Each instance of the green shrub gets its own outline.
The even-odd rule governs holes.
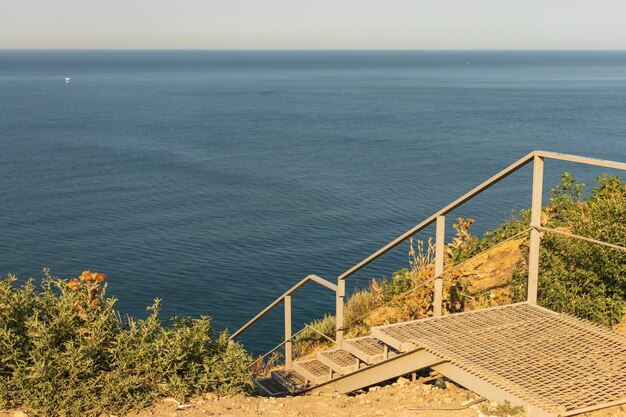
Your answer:
[[[117,414],[148,405],[160,396],[174,396],[182,400],[189,396],[203,392],[234,393],[246,389],[249,383],[247,354],[239,344],[228,344],[226,333],[213,336],[210,318],[173,318],[171,327],[164,326],[159,318],[159,301],[149,308],[150,314],[145,320],[123,319],[115,309],[115,299],[106,297],[105,275],[87,272],[69,282],[46,275],[38,289],[31,280],[20,287],[15,286],[16,278],[12,275],[0,281],[0,409],[23,406],[30,407],[36,413],[51,416],[97,415],[104,412]]]
[[[412,289],[415,285],[414,273],[406,268],[393,272],[391,280],[383,280],[382,283],[383,292],[382,294],[383,302],[386,303],[390,301],[394,298]]]
[[[626,252],[600,245],[551,233],[545,233],[542,239],[540,257],[539,301],[543,305],[556,311],[569,313],[608,326],[617,323],[624,313],[624,300],[626,296]],[[626,247],[626,186],[619,178],[605,175],[599,177],[588,199],[581,199],[585,184],[578,184],[571,174],[566,173],[559,184],[553,190],[549,206],[544,209],[549,218],[547,222],[548,227],[561,229],[574,234]]]

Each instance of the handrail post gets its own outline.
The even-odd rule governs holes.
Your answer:
[[[284,324],[285,328],[285,365],[287,369],[291,369],[292,367],[293,352],[292,329],[292,320],[291,299],[291,295],[284,296],[285,320]]]
[[[541,238],[540,234],[541,220],[542,202],[543,180],[544,158],[535,154],[534,158],[533,171],[531,215],[530,249],[529,250],[529,268],[527,288],[527,301],[531,304],[537,304],[538,275],[539,267],[540,244]]]
[[[433,317],[439,317],[442,315],[443,293],[443,282],[444,260],[445,223],[445,215],[438,215],[436,221],[436,232],[435,255],[434,287],[433,304]]]
[[[336,340],[337,348],[342,348],[343,337],[344,329],[343,331],[344,321],[344,308],[345,286],[345,279],[339,278],[337,283],[336,302]]]

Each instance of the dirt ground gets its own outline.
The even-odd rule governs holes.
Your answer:
[[[480,396],[448,382],[445,389],[437,388],[430,384],[407,383],[402,379],[401,382],[381,387],[377,387],[352,395],[327,395],[274,398],[239,396],[221,398],[208,394],[187,404],[180,404],[172,399],[163,400],[152,408],[135,413],[129,413],[128,417],[199,417],[210,416],[233,417],[264,416],[312,417],[386,417],[482,417],[493,416],[504,417],[510,415],[525,417],[525,413],[510,409],[504,405],[485,401],[462,409],[458,407],[478,400]],[[590,417],[609,417],[626,416],[626,407],[622,406],[598,411],[583,415]]]
[[[485,401],[460,410],[459,407],[478,400],[479,395],[447,382],[444,390],[430,384],[411,383],[402,377],[399,382],[381,387],[373,387],[367,390],[350,395],[327,395],[274,398],[247,396],[221,397],[209,394],[185,404],[179,404],[175,399],[166,399],[161,401],[152,408],[129,414],[125,417],[203,417],[207,416],[236,417],[261,416],[315,417],[386,417],[482,417],[493,416],[504,417],[510,415],[525,417],[523,412],[512,410],[505,405]],[[607,417],[626,416],[626,405],[584,414],[589,417]]]
[[[445,388],[437,388],[431,383],[422,384],[418,382],[411,383],[408,379],[401,378],[396,382],[387,386],[375,387],[349,395],[326,395],[273,398],[257,396],[240,396],[220,397],[210,393],[183,404],[172,398],[163,399],[150,408],[128,413],[125,417],[205,417],[209,416],[232,417],[265,416],[309,417],[380,417],[478,417],[514,415],[518,417],[525,417],[524,413],[514,411],[504,405],[485,401],[463,409],[457,408],[480,399],[477,395],[451,383],[445,383]],[[626,405],[584,414],[589,417],[616,417],[626,416]],[[0,411],[0,417],[28,417],[28,411]],[[101,417],[119,417],[110,415],[105,415]]]

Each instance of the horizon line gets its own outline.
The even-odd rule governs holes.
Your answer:
[[[155,48],[151,47],[139,48],[133,48],[97,47],[89,48],[55,47],[51,48],[45,47],[19,48],[21,47],[0,47],[0,51],[194,51],[249,52],[260,51],[277,52],[282,51],[305,52],[309,51],[313,52],[317,51],[322,52],[350,52],[355,51],[370,52],[626,52],[626,49],[614,49],[610,48],[604,49],[599,48],[591,49],[559,48],[560,49],[544,48],[512,48],[508,49],[504,48],[440,48]]]

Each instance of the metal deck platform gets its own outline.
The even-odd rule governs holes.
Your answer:
[[[433,368],[470,389],[492,398],[514,399],[536,410],[534,414],[568,416],[626,402],[626,338],[587,322],[526,303],[500,307],[372,328],[372,335],[402,351],[421,348],[447,362]]]

